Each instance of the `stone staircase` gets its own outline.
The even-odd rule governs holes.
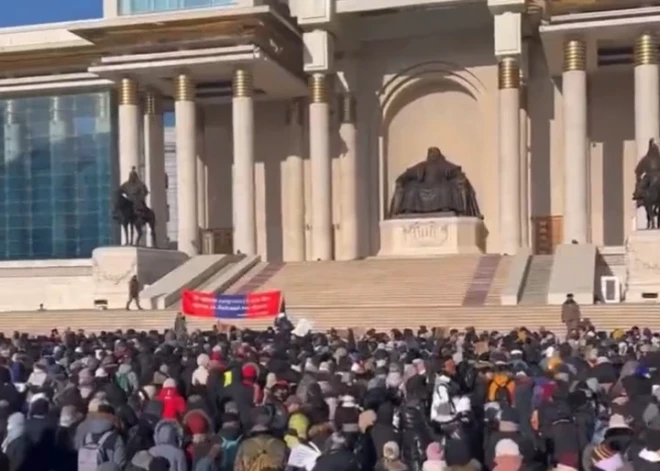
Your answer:
[[[542,305],[547,303],[547,298],[554,257],[553,255],[534,255],[530,262],[519,304],[522,305]]]
[[[492,256],[461,255],[448,257],[408,259],[371,259],[359,261],[301,262],[278,264],[261,264],[236,283],[227,293],[243,293],[275,289],[282,290],[285,294],[287,309],[306,309],[346,307],[456,306],[462,306],[471,288],[478,289],[476,305],[495,304],[499,301],[499,291],[506,277],[508,262],[507,258]]]
[[[519,306],[488,306],[470,307],[448,306],[342,306],[306,308],[294,307],[288,310],[293,320],[305,318],[312,322],[315,329],[358,327],[385,330],[408,327],[415,328],[420,326],[454,328],[474,327],[478,330],[493,330],[504,331],[522,326],[537,330],[541,325],[558,333],[564,333],[564,327],[560,321],[560,306]],[[140,330],[172,328],[176,311],[124,311],[120,310],[100,311],[87,310],[83,311],[69,311],[21,312],[3,313],[0,317],[0,330],[7,334],[17,330],[34,334],[48,334],[54,328],[61,330],[67,327],[89,331],[111,331],[130,328]],[[660,330],[660,304],[603,304],[582,306],[583,317],[588,318],[600,329],[609,330],[637,326]],[[210,329],[215,323],[213,319],[188,317],[189,329]],[[264,328],[272,324],[272,320],[258,319],[233,322],[238,326],[254,328]]]

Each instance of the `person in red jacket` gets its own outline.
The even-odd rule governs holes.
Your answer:
[[[155,398],[163,403],[163,408],[162,419],[169,419],[178,420],[183,417],[186,411],[186,401],[179,393],[176,386],[176,381],[169,377],[163,384],[163,388]]]

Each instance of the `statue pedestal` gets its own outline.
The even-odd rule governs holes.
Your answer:
[[[625,301],[632,303],[660,303],[660,230],[638,230],[631,233],[626,243],[625,253],[627,280],[625,287]]]
[[[165,275],[176,268],[188,259],[187,255],[179,251],[148,248],[144,247],[130,247],[119,246],[96,248],[92,254],[92,275],[94,290],[94,304],[98,307],[113,309],[125,308],[128,297],[128,284],[131,277],[136,274],[142,287],[152,284]]]
[[[487,233],[483,221],[475,217],[457,217],[429,217],[392,219],[380,221],[380,234],[381,248],[378,255],[407,257],[456,254],[477,254],[485,252],[485,241]]]

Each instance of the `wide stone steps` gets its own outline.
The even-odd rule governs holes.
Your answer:
[[[379,260],[375,259],[349,262],[314,262],[286,263],[259,287],[259,290],[278,289],[284,292],[288,309],[342,306],[351,306],[452,305],[457,306],[461,305],[467,289],[471,282],[480,257],[476,256],[452,256],[423,259],[397,259]],[[498,279],[498,285],[504,282]]]
[[[537,330],[541,326],[562,333],[564,328],[560,321],[560,306],[525,306],[437,307],[356,307],[338,306],[330,308],[289,309],[291,316],[295,319],[305,318],[311,321],[316,329],[343,328],[349,327],[372,328],[383,330],[418,326],[456,328],[474,327],[478,330],[496,330],[503,331],[522,326]],[[172,328],[176,311],[91,311],[58,311],[3,313],[0,317],[0,331],[9,334],[16,330],[37,334],[47,334],[56,327],[61,331],[67,327],[89,331],[108,331],[133,329],[142,330]],[[648,327],[654,330],[660,330],[660,305],[650,304],[636,305],[628,304],[582,306],[583,317],[588,318],[600,329],[611,330],[617,328],[627,329],[635,325],[641,328]],[[210,329],[216,321],[212,319],[188,317],[189,329]],[[273,323],[269,319],[233,322],[237,325],[263,329]]]

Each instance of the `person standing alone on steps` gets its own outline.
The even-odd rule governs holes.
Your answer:
[[[134,300],[136,305],[139,310],[144,310],[140,305],[139,298],[140,285],[137,276],[133,275],[129,281],[128,287],[129,295],[128,300],[126,306],[126,310],[130,310],[130,305]]]
[[[572,293],[568,293],[566,299],[562,305],[561,316],[561,321],[565,324],[568,335],[573,331],[578,329],[580,324],[581,316],[580,307],[577,302],[576,302]]]

